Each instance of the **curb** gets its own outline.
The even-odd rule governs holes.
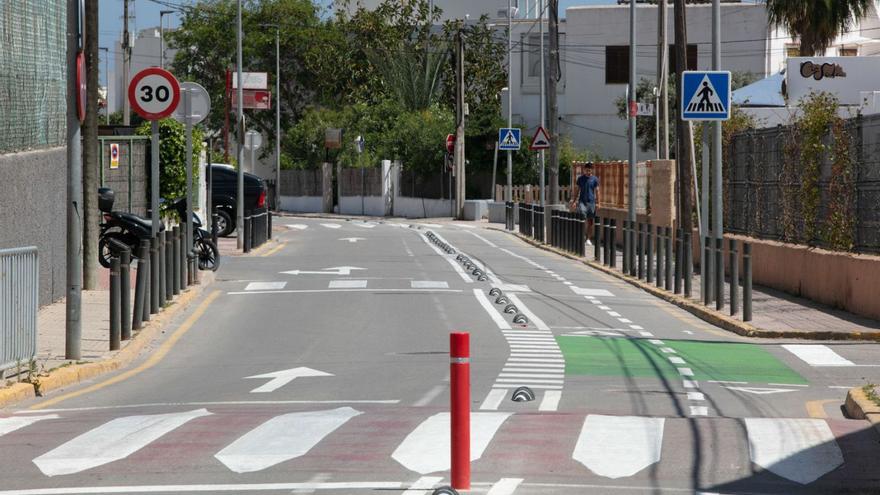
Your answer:
[[[17,383],[10,387],[0,389],[0,408],[31,398],[40,397],[51,391],[56,390],[123,368],[135,360],[141,353],[160,333],[164,333],[164,326],[172,319],[192,304],[215,279],[214,272],[200,272],[200,283],[185,290],[162,311],[158,315],[153,315],[150,322],[145,322],[144,328],[136,333],[127,345],[110,358],[96,362],[71,365],[56,369],[43,376],[37,376],[34,383]]]
[[[847,414],[854,419],[867,419],[878,433],[880,433],[880,407],[868,399],[863,389],[859,387],[848,390],[846,399],[844,406]]]
[[[624,281],[682,309],[713,325],[745,337],[776,339],[829,340],[862,341],[869,341],[880,342],[880,332],[853,332],[849,333],[828,331],[776,331],[760,329],[749,324],[709,309],[694,301],[667,291],[590,260],[578,257],[572,254],[538,242],[517,232],[511,232],[499,227],[487,226],[487,229],[506,233],[520,239],[533,246],[578,262]]]

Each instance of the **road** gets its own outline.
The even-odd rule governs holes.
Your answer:
[[[228,258],[204,299],[179,316],[148,356],[128,369],[0,412],[0,494],[201,493],[426,493],[449,482],[449,332],[467,331],[471,340],[472,428],[472,493],[504,494],[880,493],[878,436],[866,421],[844,419],[840,409],[847,388],[880,381],[877,345],[753,340],[727,333],[614,278],[528,245],[507,234],[458,223],[370,222],[284,217],[279,246],[259,256]],[[481,282],[455,258],[467,255],[488,277]],[[534,401],[513,402],[510,394],[521,385],[533,389]],[[529,320],[519,325],[504,310],[510,303]],[[508,301],[499,305],[489,291],[499,287]],[[456,253],[441,251],[437,243],[447,243]]]

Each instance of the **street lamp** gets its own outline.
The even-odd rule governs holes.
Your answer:
[[[237,249],[244,249],[244,237],[243,233],[244,225],[244,134],[245,130],[243,109],[242,38],[242,0],[237,0],[236,32],[237,50],[236,56],[237,60],[236,74],[237,88],[237,119],[236,126],[238,130],[237,137],[237,191],[236,195],[237,201],[236,209]]]
[[[512,6],[511,0],[508,0],[508,8],[507,12],[508,30],[508,82],[507,86],[508,92],[508,116],[507,120],[508,128],[512,128],[512,69],[513,57],[512,34],[512,18],[518,13],[518,8]],[[512,152],[507,150],[507,192],[505,196],[506,201],[512,201],[512,168],[513,161]]]
[[[161,10],[160,13],[160,49],[160,67],[164,69],[164,24],[163,19],[166,14],[171,14],[175,12],[171,10]]]
[[[99,47],[99,50],[105,52],[105,77],[107,85],[107,92],[105,98],[105,104],[106,124],[110,126],[110,114],[109,110],[110,98],[110,89],[111,85],[109,79],[109,48],[105,47]]]
[[[275,28],[276,32],[276,101],[276,165],[275,202],[275,207],[276,211],[280,211],[280,190],[281,178],[280,143],[281,139],[280,118],[281,89],[280,68],[280,26],[276,24],[261,24],[261,27],[268,27]]]

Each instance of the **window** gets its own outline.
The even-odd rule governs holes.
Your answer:
[[[629,46],[606,46],[605,58],[606,84],[627,84],[629,81]],[[696,43],[687,45],[687,70],[697,70],[698,52]],[[676,65],[675,49],[674,45],[669,45],[668,67],[669,73],[674,73],[676,69]]]
[[[541,74],[541,52],[540,48],[541,42],[540,34],[536,33],[521,34],[520,41],[522,48],[519,52],[520,59],[523,69],[520,73],[520,83],[523,94],[538,94],[540,90]],[[560,93],[564,93],[566,68],[565,41],[565,34],[561,32],[559,36],[560,58],[560,63],[558,67],[561,72],[561,78],[556,90]],[[549,64],[549,48],[550,40],[548,32],[544,34],[545,63]],[[549,72],[549,65],[544,69]]]
[[[540,77],[541,68],[540,67],[540,42],[541,44],[540,34],[532,34],[527,39],[527,48],[528,52],[527,63],[528,68],[527,73],[527,77]],[[549,57],[549,34],[544,34],[544,43],[545,57]]]
[[[846,57],[853,57],[858,56],[858,47],[840,47],[838,53],[839,51],[839,56]]]

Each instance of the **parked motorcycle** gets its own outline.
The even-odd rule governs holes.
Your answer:
[[[220,260],[219,250],[216,245],[211,239],[210,233],[202,227],[203,225],[201,220],[197,214],[193,212],[192,224],[193,228],[193,245],[195,254],[197,257],[199,269],[204,271],[208,270],[215,271],[219,268]],[[186,218],[187,203],[185,196],[172,201],[168,206],[168,209],[176,211],[180,219]]]
[[[152,223],[151,219],[141,217],[137,215],[125,212],[113,211],[113,207],[115,200],[115,192],[109,188],[98,188],[98,205],[103,217],[103,222],[100,226],[99,249],[99,261],[102,266],[110,269],[112,257],[118,257],[120,253],[119,245],[127,246],[131,252],[131,257],[136,260],[139,255],[140,240],[149,240],[151,236]],[[164,225],[160,225],[160,231],[164,231]]]

